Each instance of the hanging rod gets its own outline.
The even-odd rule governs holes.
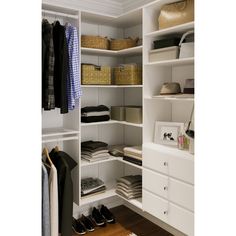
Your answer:
[[[42,13],[47,14],[55,15],[60,16],[71,18],[76,19],[78,19],[78,15],[74,15],[65,13],[58,12],[47,10],[42,9]]]

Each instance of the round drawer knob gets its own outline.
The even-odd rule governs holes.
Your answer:
[[[164,186],[164,190],[167,191],[168,189],[168,187],[166,186]]]
[[[164,211],[164,214],[167,215],[168,213],[168,211]]]
[[[166,162],[164,162],[164,166],[167,166],[169,164]]]

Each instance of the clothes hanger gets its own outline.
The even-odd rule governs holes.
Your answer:
[[[54,148],[56,152],[59,152],[60,150],[58,146],[54,146],[56,147]]]
[[[46,156],[51,166],[53,165],[53,162],[52,162],[48,152],[48,149],[47,148],[43,148],[43,150],[42,154]]]

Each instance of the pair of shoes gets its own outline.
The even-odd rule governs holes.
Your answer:
[[[87,231],[91,232],[94,231],[94,226],[93,222],[88,218],[90,217],[87,217],[82,214],[81,218],[80,219],[80,220],[83,224],[87,230]]]
[[[104,218],[100,213],[98,209],[94,207],[92,211],[91,216],[94,221],[96,225],[101,227],[106,225],[106,222]]]
[[[106,206],[102,205],[100,209],[100,211],[101,215],[105,218],[107,222],[112,224],[115,223],[115,218],[114,216],[109,210]]]
[[[92,221],[87,217],[83,215],[82,214],[81,218],[80,218],[76,220],[73,216],[72,223],[72,228],[76,234],[82,235],[86,234],[86,230],[87,231],[91,232],[94,231],[94,225]]]
[[[100,211],[96,208],[94,207],[92,211],[92,215],[91,215],[97,226],[105,226],[107,221],[107,223],[115,223],[115,219],[113,215],[106,206],[102,205],[100,209]]]
[[[86,234],[86,230],[84,226],[79,219],[77,221],[73,216],[72,223],[72,228],[76,234],[82,235]]]

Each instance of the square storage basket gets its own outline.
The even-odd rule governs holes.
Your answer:
[[[91,48],[102,49],[109,49],[110,45],[110,41],[107,39],[109,38],[98,36],[82,35],[81,38],[81,47]]]
[[[162,48],[160,49],[150,50],[149,55],[149,62],[153,62],[167,60],[177,59],[179,54],[179,47],[177,46],[174,46],[170,47]]]
[[[125,121],[132,123],[136,123],[141,124],[142,122],[142,107],[140,106],[128,106],[126,107],[125,108]]]
[[[136,64],[124,64],[126,65],[121,65],[118,67],[114,68],[114,72],[115,84],[118,85],[141,85],[142,83],[142,67]]]
[[[111,119],[113,120],[124,121],[125,119],[125,107],[121,106],[111,106]]]
[[[110,85],[111,83],[111,67],[107,66],[99,66],[86,64],[82,64],[82,76],[81,83],[84,85],[102,85],[100,84],[106,85]]]

